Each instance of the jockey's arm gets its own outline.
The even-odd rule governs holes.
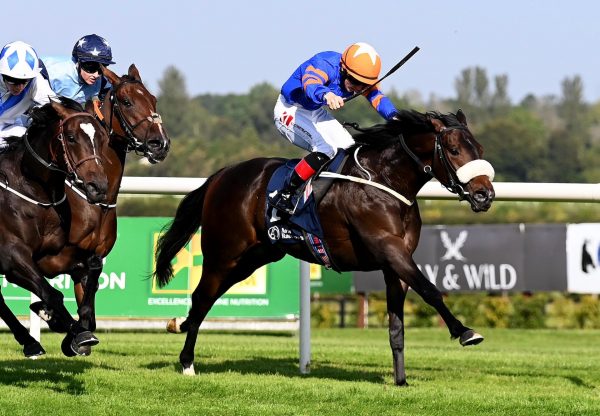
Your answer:
[[[35,79],[36,83],[35,88],[32,99],[35,105],[42,105],[48,103],[52,99],[56,99],[56,95],[51,88],[47,79],[40,74],[38,74]]]
[[[302,87],[307,98],[316,104],[327,105],[328,101],[324,96],[331,91],[326,85],[330,78],[330,74],[328,72],[328,66],[317,61],[307,67],[302,77]]]
[[[364,94],[371,104],[374,109],[386,120],[391,120],[398,111],[390,99],[384,95],[382,91],[376,86],[369,90]]]

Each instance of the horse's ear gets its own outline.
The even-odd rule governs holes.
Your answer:
[[[91,114],[91,115],[95,115],[94,108],[94,104],[93,100],[87,100],[84,107],[85,111]]]
[[[69,114],[69,110],[57,101],[52,100],[51,99],[50,104],[53,109],[57,114],[60,119],[62,119],[66,118]]]
[[[137,68],[135,65],[136,64],[131,64],[128,70],[128,75],[136,80],[140,81],[141,83],[141,77]]]
[[[430,121],[431,123],[434,127],[435,131],[439,133],[439,132],[443,131],[446,127],[441,120],[440,120],[436,118],[430,118]]]
[[[463,109],[459,109],[456,114],[457,120],[462,124],[466,126],[467,124],[466,116],[462,110]]]
[[[120,81],[120,77],[106,67],[102,66],[102,72],[105,77],[109,80],[112,85],[117,85]]]

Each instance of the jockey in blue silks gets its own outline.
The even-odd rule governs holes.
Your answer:
[[[100,96],[110,88],[110,84],[102,75],[101,65],[107,66],[116,63],[112,61],[112,51],[108,42],[102,37],[95,34],[91,34],[82,37],[76,43],[73,48],[71,57],[46,57],[42,58],[44,69],[51,87],[57,95],[65,96],[83,104],[87,101]]]
[[[344,107],[344,99],[366,89],[363,94],[369,101],[374,109],[385,119],[391,119],[397,111],[392,102],[381,91],[375,83],[378,79],[381,67],[381,58],[372,46],[362,42],[349,45],[342,54],[331,51],[319,53],[300,65],[282,87],[274,109],[274,119],[276,127],[281,134],[293,144],[311,152],[297,164],[287,187],[269,199],[269,203],[276,208],[289,214],[293,213],[294,207],[291,198],[298,188],[336,154],[338,148],[347,148],[354,144],[352,136],[324,107],[334,110]]]

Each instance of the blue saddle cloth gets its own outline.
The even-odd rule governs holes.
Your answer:
[[[323,231],[317,209],[317,203],[313,192],[312,181],[309,181],[298,193],[292,197],[292,201],[296,207],[294,214],[290,216],[277,210],[268,204],[268,196],[265,213],[266,226],[271,243],[292,244],[302,242],[307,244],[318,263],[331,269],[332,265],[323,238]],[[284,188],[289,182],[292,172],[300,159],[292,159],[275,170],[267,186],[267,196],[272,195]],[[332,161],[325,167],[323,171],[336,172],[341,168],[347,153],[340,149]]]

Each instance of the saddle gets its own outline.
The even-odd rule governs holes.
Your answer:
[[[293,215],[286,214],[281,212],[267,203],[265,213],[266,228],[271,243],[290,244],[305,243],[314,257],[316,263],[335,270],[330,258],[326,245],[323,239],[323,232],[317,208],[320,202],[331,186],[334,179],[319,177],[320,173],[325,172],[340,173],[348,157],[348,153],[340,148],[335,157],[324,165],[307,183],[302,186],[291,199],[297,207]],[[295,166],[299,159],[289,161],[274,171],[267,186],[267,194],[282,190],[288,184]]]

